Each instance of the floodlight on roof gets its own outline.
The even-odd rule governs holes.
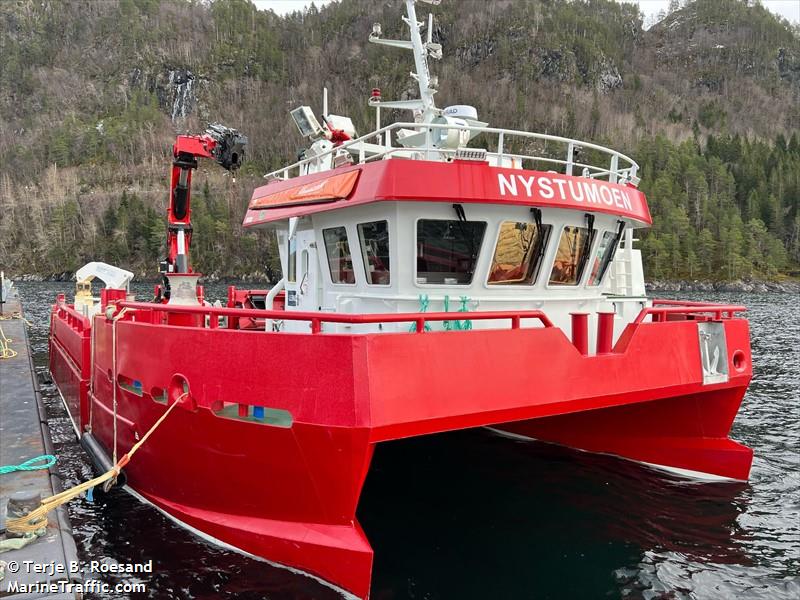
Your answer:
[[[301,106],[289,112],[300,133],[305,137],[316,138],[324,136],[324,131],[315,116],[312,110],[309,106]]]

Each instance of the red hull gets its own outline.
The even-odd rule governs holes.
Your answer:
[[[746,388],[728,388],[719,390],[572,414],[500,425],[495,428],[511,433],[589,451],[611,454],[677,471],[692,472],[700,477],[707,476],[747,481],[753,454],[751,449],[726,437]]]
[[[269,560],[308,571],[361,597],[368,597],[373,552],[354,515],[376,442],[486,425],[515,433],[664,466],[742,480],[748,477],[753,452],[726,437],[751,377],[748,321],[724,318],[730,377],[726,383],[704,385],[699,356],[697,322],[685,319],[631,324],[610,354],[583,357],[561,331],[555,327],[397,334],[293,334],[165,325],[146,310],[118,322],[116,370],[112,358],[112,322],[95,317],[94,397],[90,398],[88,324],[61,303],[53,312],[49,367],[81,432],[92,420],[92,431],[111,453],[113,446],[113,380],[117,382],[119,452],[125,452],[165,410],[165,400],[178,398],[187,383],[191,395],[146,443],[125,470],[132,488],[174,517],[222,541]],[[230,402],[252,413],[265,407],[269,414],[290,415],[291,421],[240,419],[234,407],[219,413]]]

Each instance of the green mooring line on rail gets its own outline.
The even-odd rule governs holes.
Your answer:
[[[48,455],[42,455],[17,465],[8,465],[0,466],[0,475],[20,471],[31,471],[35,470],[46,469],[56,464],[57,459],[55,456],[47,454]]]

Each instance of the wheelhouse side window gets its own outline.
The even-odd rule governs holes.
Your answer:
[[[417,221],[417,266],[416,283],[427,284],[466,285],[471,284],[486,228],[486,222],[451,220],[422,220]]]
[[[588,282],[589,286],[596,286],[600,284],[613,258],[619,239],[616,232],[606,231],[601,239],[600,243],[596,252]]]
[[[355,284],[355,279],[350,248],[345,226],[323,229],[323,235],[331,278],[334,284]]]
[[[390,285],[390,257],[388,221],[377,221],[377,222],[363,223],[357,226],[362,256],[367,282],[374,285]]]
[[[588,257],[591,244],[591,237],[588,227],[566,226],[562,232],[548,283],[558,285],[576,285],[580,282]]]
[[[287,282],[292,283],[296,283],[297,248],[296,238],[293,236],[287,239]]]
[[[534,283],[537,277],[543,253],[547,243],[551,226],[538,225],[534,223],[507,221],[501,224],[488,278],[488,285],[507,285],[511,284],[530,285]]]

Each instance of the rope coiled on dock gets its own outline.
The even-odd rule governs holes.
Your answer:
[[[14,350],[10,348],[10,343],[14,341],[6,336],[1,326],[0,329],[0,359],[7,359],[14,358],[18,353]]]
[[[9,313],[0,314],[0,321],[8,321],[18,319],[23,321],[29,326],[33,326],[31,322],[24,317],[21,312],[15,312]]]

